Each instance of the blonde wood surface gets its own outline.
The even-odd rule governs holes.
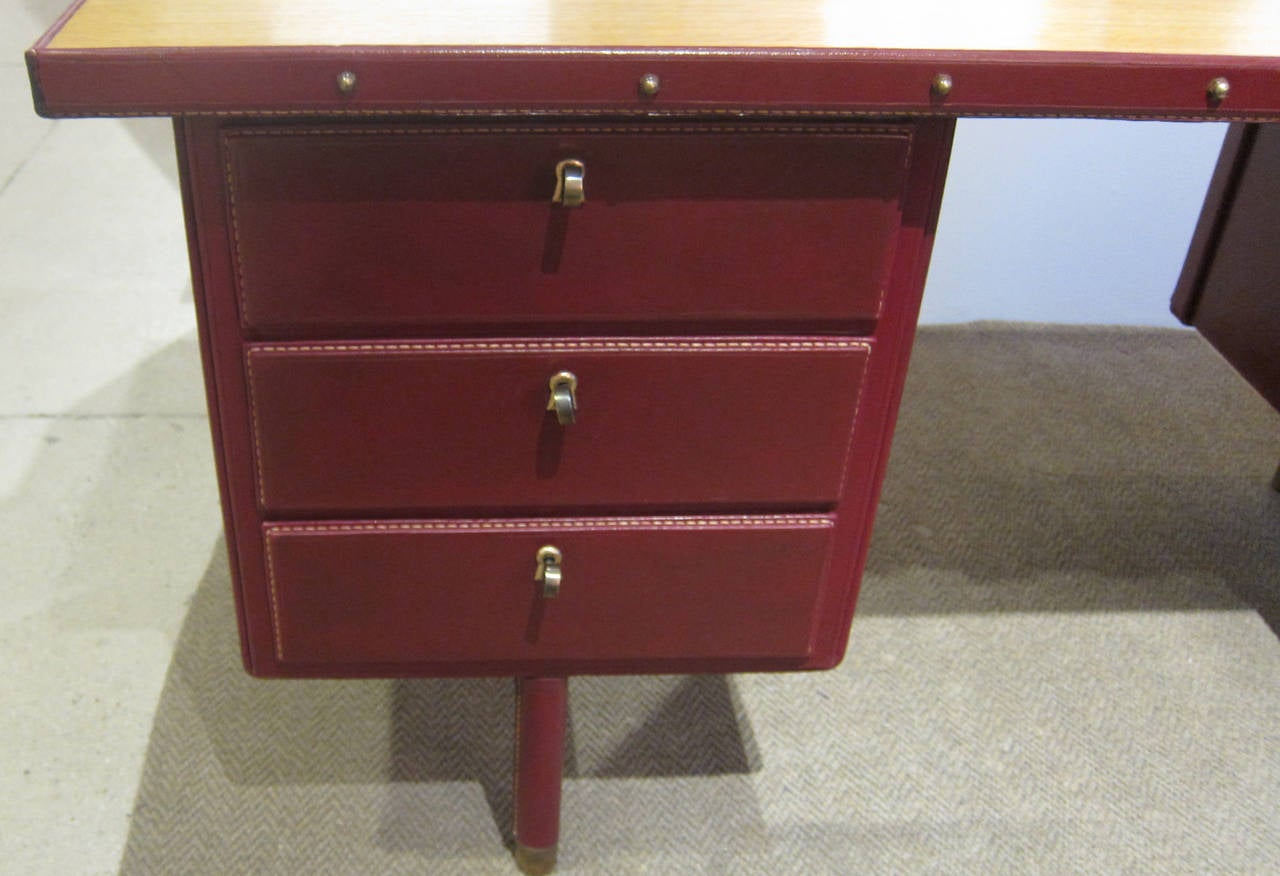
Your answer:
[[[87,0],[49,44],[56,50],[130,47],[356,45],[859,48],[1280,56],[1280,0],[925,0],[540,0]]]

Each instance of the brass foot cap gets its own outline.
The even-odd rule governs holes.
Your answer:
[[[521,871],[529,876],[545,876],[555,869],[557,854],[557,847],[537,848],[528,847],[517,843],[515,847],[514,857],[517,865]]]

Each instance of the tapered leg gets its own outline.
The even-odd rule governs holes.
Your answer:
[[[1280,492],[1280,467],[1278,467],[1273,477],[1271,485],[1273,490]]]
[[[517,678],[516,760],[514,777],[516,861],[522,871],[533,876],[550,873],[555,867],[558,839],[567,701],[567,679],[560,677]]]

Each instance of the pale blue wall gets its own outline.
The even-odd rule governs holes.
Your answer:
[[[922,315],[922,322],[957,322],[994,319],[1046,322],[1178,325],[1167,307],[1226,128],[1219,124],[1034,119],[959,121]]]

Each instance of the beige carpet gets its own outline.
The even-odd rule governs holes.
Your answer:
[[[1280,454],[1280,419],[1193,334],[1181,332],[988,326],[924,330],[918,343],[849,657],[835,672],[803,675],[578,679],[573,682],[561,857],[564,874],[1267,873],[1280,871],[1280,586],[1280,498],[1267,485]],[[510,813],[512,691],[510,681],[263,682],[246,678],[239,667],[225,561],[219,548],[193,600],[158,710],[121,870],[125,874],[493,874],[514,872],[503,844]]]

